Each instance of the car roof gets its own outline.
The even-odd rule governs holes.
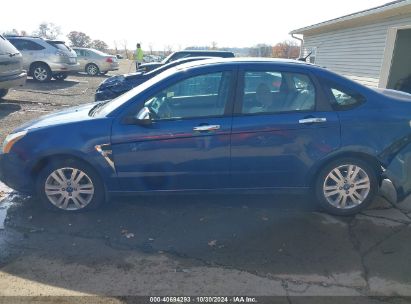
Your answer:
[[[193,53],[230,53],[230,54],[234,52],[229,51],[213,50],[188,50],[190,49],[186,50],[177,51],[174,53],[188,53],[186,52]]]
[[[214,58],[196,61],[193,61],[179,65],[176,68],[180,70],[208,65],[227,64],[242,64],[259,63],[263,64],[264,63],[275,63],[290,66],[301,66],[314,67],[318,67],[318,66],[302,61],[292,59],[270,58],[241,57],[229,58],[224,58],[216,57]]]

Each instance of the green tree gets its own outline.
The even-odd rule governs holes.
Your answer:
[[[91,39],[89,36],[82,32],[76,31],[71,31],[67,36],[70,42],[70,45],[74,47],[90,47],[91,43]]]
[[[108,46],[104,41],[100,40],[93,40],[90,47],[104,52],[105,51],[108,49]]]

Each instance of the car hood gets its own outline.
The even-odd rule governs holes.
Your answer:
[[[47,127],[71,123],[93,119],[95,117],[89,116],[89,112],[97,103],[91,103],[84,105],[73,107],[59,111],[53,113],[28,122],[22,125],[13,131],[13,133],[22,131]]]

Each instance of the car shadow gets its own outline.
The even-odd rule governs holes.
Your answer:
[[[0,119],[1,119],[11,114],[20,110],[21,110],[21,106],[17,104],[13,103],[8,103],[6,98],[2,100],[0,100]]]
[[[76,77],[76,78],[87,79],[93,78],[100,79],[105,79],[110,77],[114,75],[109,73],[111,72],[109,72],[106,74],[105,75],[101,74],[94,76],[88,75],[87,73],[83,72],[79,72],[75,74],[72,75]]]
[[[69,265],[81,269],[91,269],[109,267],[120,268],[119,273],[136,271],[137,266],[130,262],[136,255],[143,254],[146,260],[155,259],[162,255],[176,262],[179,269],[216,266],[248,272],[262,277],[289,274],[301,276],[327,277],[331,274],[362,273],[362,259],[352,239],[357,232],[350,230],[355,217],[334,217],[321,213],[307,197],[286,195],[274,196],[248,194],[242,195],[220,195],[170,195],[131,197],[116,197],[98,210],[80,213],[64,213],[48,211],[40,207],[36,199],[30,198],[24,202],[17,202],[9,209],[6,229],[11,235],[2,249],[4,255],[30,261],[34,256],[49,265]],[[73,290],[101,295],[108,294],[101,286],[75,283],[84,281],[85,273],[81,271],[73,274],[78,280],[61,280],[54,275],[55,268],[43,265],[39,275],[34,271],[23,271],[17,266],[7,265],[1,271],[33,281]],[[387,227],[378,227],[369,222],[361,222],[361,231],[373,231],[372,239],[377,242],[389,232]],[[382,257],[381,264],[387,263],[392,257]],[[30,248],[30,250],[17,250],[20,248]],[[8,259],[0,254],[4,262]]]
[[[60,81],[52,80],[48,82],[42,83],[36,81],[32,79],[27,79],[26,83],[22,88],[16,89],[23,91],[27,90],[42,91],[50,91],[62,89],[66,89],[70,88],[79,84],[79,81],[72,79],[65,79],[64,81]]]

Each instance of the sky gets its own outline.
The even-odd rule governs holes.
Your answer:
[[[104,40],[110,47],[114,47],[115,40],[120,49],[126,40],[128,49],[134,49],[137,42],[141,42],[143,50],[151,46],[155,50],[161,50],[170,45],[175,51],[190,46],[211,46],[212,42],[216,42],[218,47],[245,47],[263,43],[273,45],[284,40],[292,39],[288,32],[296,29],[387,3],[390,0],[240,0],[165,0],[143,1],[135,0],[107,1],[73,0],[67,1],[45,0],[19,0],[18,4],[13,1],[1,1],[0,33],[14,28],[32,33],[43,22],[51,22],[61,27],[62,34],[60,38],[67,40],[66,35],[71,31],[82,31],[94,39]]]

